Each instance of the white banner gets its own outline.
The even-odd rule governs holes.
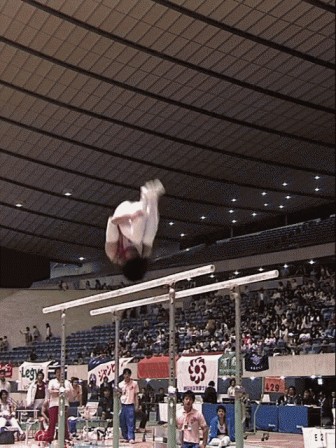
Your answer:
[[[48,379],[48,367],[51,362],[47,362],[39,363],[28,362],[24,362],[19,368],[18,385],[18,390],[23,391],[27,391],[31,383],[37,379],[37,374],[42,371],[44,373],[45,379]]]
[[[329,428],[331,429],[322,428],[311,427],[307,428],[302,428],[304,443],[304,448],[335,448],[335,429]]]
[[[106,377],[108,378],[108,382],[114,381],[115,375],[115,361],[113,360],[105,361],[99,358],[95,358],[90,360],[88,368],[88,383],[93,379],[98,386],[103,382],[103,378]],[[134,358],[119,358],[119,371],[121,374],[126,365]]]
[[[208,385],[209,381],[214,381],[215,385],[217,385],[218,377],[218,362],[221,354],[217,355],[182,356],[177,362],[177,387],[179,392],[183,392],[187,390],[191,390],[195,393],[203,393],[205,389]]]

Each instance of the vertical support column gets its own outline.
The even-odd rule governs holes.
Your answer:
[[[61,316],[61,348],[60,371],[61,372],[60,379],[60,387],[59,402],[58,425],[58,448],[64,448],[65,430],[65,426],[66,422],[65,415],[65,386],[64,388],[65,380],[65,364],[66,342],[66,315],[63,309]]]
[[[115,374],[113,394],[114,405],[113,406],[113,448],[119,448],[119,420],[120,404],[118,387],[119,371],[119,345],[120,323],[120,316],[117,312],[112,314],[115,319],[115,349],[114,353],[115,365]]]
[[[169,391],[175,391],[174,393],[169,393],[168,398],[168,439],[167,448],[176,448],[176,378],[175,360],[176,356],[175,349],[175,286],[170,285],[169,292]]]
[[[236,342],[235,346],[236,356],[236,370],[235,374],[236,380],[235,407],[235,436],[236,448],[243,448],[244,444],[243,426],[242,419],[242,403],[241,399],[242,375],[241,345],[241,302],[240,287],[236,285],[236,290],[233,294],[235,301],[235,330]]]

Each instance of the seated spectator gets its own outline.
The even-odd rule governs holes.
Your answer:
[[[18,440],[25,440],[25,435],[18,422],[15,416],[15,411],[11,403],[8,398],[8,392],[5,390],[1,390],[0,393],[0,431],[3,431],[5,427],[9,426],[13,428],[18,431],[18,437],[17,435]]]
[[[299,405],[301,404],[301,400],[300,396],[297,395],[296,389],[294,386],[290,386],[288,389],[288,391],[285,404],[292,404]]]
[[[102,419],[105,420],[114,418],[113,417],[113,399],[111,395],[111,389],[108,387],[104,387],[102,390],[102,394],[99,400],[98,404],[98,408],[101,408],[102,415]]]
[[[164,388],[160,387],[158,392],[155,396],[155,402],[158,403],[162,403],[166,400],[164,399],[168,396],[164,393]]]
[[[316,405],[317,403],[317,402],[312,395],[310,391],[311,390],[306,389],[303,394],[302,405],[310,406],[312,405]]]
[[[226,418],[226,408],[222,405],[217,406],[217,416],[213,417],[210,423],[210,426],[208,443],[210,446],[227,447],[230,443],[229,431],[229,427]]]

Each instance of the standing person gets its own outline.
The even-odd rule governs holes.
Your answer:
[[[112,217],[109,217],[107,225],[106,234],[105,252],[112,263],[120,265],[126,278],[131,281],[137,281],[142,279],[147,271],[148,257],[150,256],[159,221],[158,202],[159,197],[165,193],[162,183],[157,179],[145,183],[141,188],[141,194],[140,201],[134,202],[124,201],[117,207]]]
[[[0,369],[0,391],[2,390],[6,390],[8,395],[9,395],[11,390],[11,386],[9,381],[7,381],[5,376],[6,372],[5,369]]]
[[[40,340],[40,332],[36,326],[35,324],[32,328],[32,333],[33,341],[36,342]]]
[[[26,329],[22,331],[21,329],[20,332],[20,333],[24,335],[25,339],[25,342],[27,346],[30,345],[33,339],[32,336],[30,329],[30,327],[26,327]]]
[[[195,400],[195,395],[192,391],[188,390],[183,395],[183,407],[180,412],[177,413],[176,420],[177,428],[182,431],[182,448],[195,448],[206,447],[207,442],[208,438],[208,428],[204,417],[202,413],[194,408],[193,409],[193,404]],[[203,440],[204,441],[200,442],[199,429],[201,429],[203,434]]]
[[[51,328],[49,323],[46,323],[46,340],[49,341],[51,340],[52,336]]]
[[[83,394],[82,387],[79,383],[79,378],[77,377],[72,377],[70,381],[72,386],[72,392],[70,397],[69,398],[69,406],[72,407],[77,407],[82,406],[82,398]]]
[[[217,394],[214,381],[210,381],[208,384],[208,386],[205,390],[203,396],[203,402],[205,403],[209,403],[216,404],[217,402]]]
[[[48,399],[48,388],[46,383],[44,380],[44,374],[41,370],[37,374],[37,379],[31,383],[28,389],[26,399],[27,407],[33,407],[34,411],[37,408],[40,412],[44,401]]]
[[[128,368],[123,369],[123,381],[119,383],[119,388],[121,405],[120,424],[123,439],[127,441],[132,444],[136,443],[135,442],[135,414],[138,401],[139,388],[137,383],[131,377],[132,371]]]
[[[49,403],[49,424],[48,429],[45,436],[45,441],[51,443],[54,439],[55,429],[58,421],[59,403],[59,399],[61,383],[60,384],[61,372],[61,368],[56,368],[55,373],[56,377],[49,382],[48,388],[49,396],[50,396]],[[68,399],[72,392],[72,386],[69,380],[65,380],[64,383],[65,392],[64,393],[65,399],[65,403],[66,411],[69,404]],[[70,438],[67,424],[67,420],[65,417],[65,439],[68,440]],[[67,413],[65,411],[65,416]]]
[[[228,397],[232,399],[233,398],[235,398],[236,381],[234,378],[232,378],[229,383],[229,386],[227,390]]]
[[[112,397],[113,389],[112,385],[109,381],[107,376],[106,375],[103,379],[103,381],[100,385],[100,391],[99,393],[100,397],[103,397],[103,392],[107,387],[110,391]]]
[[[226,408],[222,405],[217,406],[217,416],[213,417],[210,423],[209,444],[211,446],[227,447],[230,443],[229,430],[229,426],[226,419]]]

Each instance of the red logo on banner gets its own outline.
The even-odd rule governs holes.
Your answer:
[[[205,363],[205,361],[203,357],[197,357],[199,358],[192,359],[189,366],[188,371],[190,375],[190,379],[197,384],[201,383],[200,382],[204,381],[205,377],[205,374],[207,370]]]
[[[0,369],[4,369],[5,371],[5,377],[7,378],[11,378],[13,374],[13,366],[10,364],[1,364],[0,362]]]

